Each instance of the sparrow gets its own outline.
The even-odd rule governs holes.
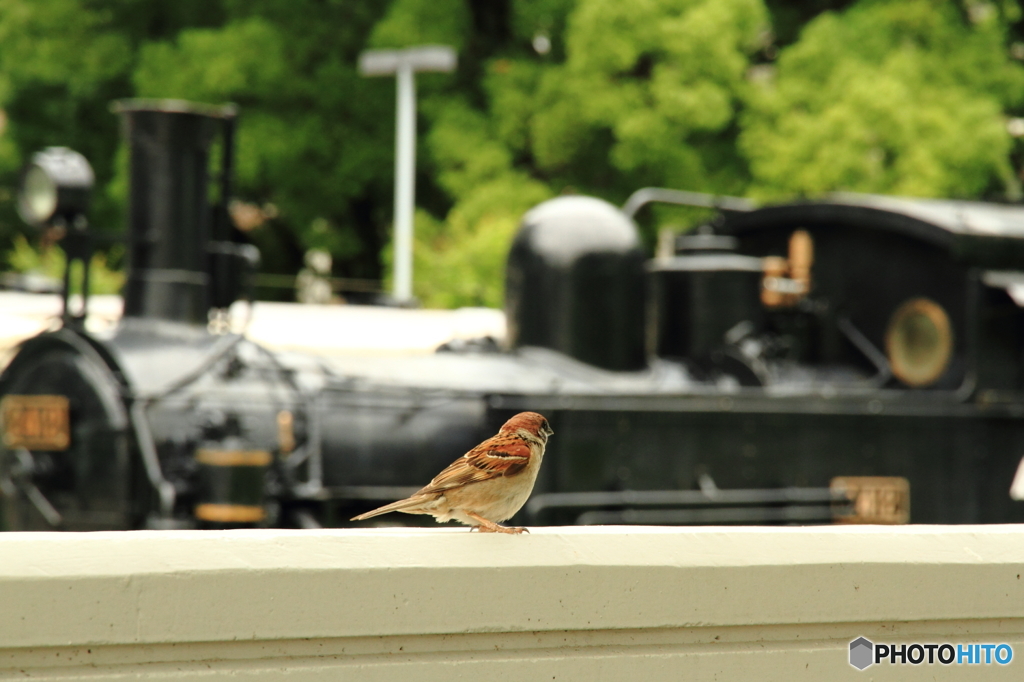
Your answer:
[[[526,528],[502,526],[498,523],[512,517],[525,503],[530,495],[537,477],[548,438],[554,433],[545,417],[533,412],[522,412],[509,419],[494,436],[482,442],[447,467],[426,486],[408,498],[394,502],[355,517],[354,522],[395,511],[413,514],[431,514],[440,524],[454,519],[482,532],[518,534],[528,532]]]

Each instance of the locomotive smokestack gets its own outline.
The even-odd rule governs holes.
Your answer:
[[[212,238],[212,213],[209,201],[209,149],[216,133],[237,114],[235,107],[205,105],[174,100],[128,100],[116,104],[114,110],[124,115],[126,135],[130,150],[130,174],[128,224],[128,273],[124,293],[124,317],[148,318],[205,325],[211,302],[209,244]]]

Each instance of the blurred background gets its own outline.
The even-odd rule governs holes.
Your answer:
[[[23,225],[13,208],[18,172],[30,153],[49,145],[67,145],[85,154],[98,174],[91,223],[100,232],[124,233],[128,156],[109,106],[114,99],[138,97],[178,98],[240,105],[234,221],[262,251],[258,299],[294,301],[304,279],[328,278],[335,300],[366,302],[389,287],[395,120],[394,78],[361,78],[355,67],[361,50],[435,43],[457,48],[458,73],[419,75],[415,294],[425,307],[502,306],[504,258],[523,211],[559,193],[591,194],[619,204],[636,188],[651,185],[777,201],[835,190],[1006,201],[1020,200],[1024,145],[1024,16],[1015,0],[632,0],[173,0],[0,0],[0,270],[61,275],[62,253]],[[683,230],[699,218],[694,209],[661,208],[646,213],[640,229],[652,252],[660,228]],[[115,244],[96,256],[93,284],[96,294],[118,291],[125,250]]]

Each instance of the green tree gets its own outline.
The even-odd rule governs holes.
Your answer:
[[[117,119],[109,112],[110,101],[133,95],[130,79],[139,45],[145,41],[173,34],[185,26],[214,24],[222,20],[221,3],[204,0],[180,0],[174,3],[145,0],[113,0],[107,3],[90,0],[0,0],[0,105],[7,125],[0,125],[0,243],[6,248],[14,234],[25,230],[13,209],[13,192],[19,170],[29,154],[51,144],[69,146],[87,155],[98,177],[91,219],[96,228],[117,231],[123,224],[123,197],[110,191],[119,136]]]
[[[433,114],[434,121],[426,144],[439,169],[438,182],[456,201],[441,224],[422,213],[417,219],[416,292],[427,304],[445,307],[468,305],[500,307],[502,303],[504,261],[523,212],[551,196],[548,187],[515,166],[508,148],[495,138],[492,125],[483,114],[466,105],[459,106],[449,103]]]
[[[561,176],[588,189],[602,189],[619,198],[642,183],[711,191],[742,192],[746,176],[735,152],[735,122],[751,57],[769,36],[768,15],[761,0],[644,0],[626,4],[611,0],[589,0],[579,3],[570,17],[566,39],[566,64],[548,70],[540,78],[534,115],[529,123],[533,155],[539,167],[554,178]],[[593,173],[596,143],[611,163],[601,164],[601,177]]]
[[[967,3],[968,11],[963,14],[955,3],[939,0],[863,0],[842,14],[827,12],[809,23],[796,43],[782,51],[775,74],[767,73],[749,97],[739,144],[750,161],[754,194],[775,198],[842,190],[927,196],[976,197],[985,194],[1020,196],[1010,161],[1011,140],[1006,130],[1005,111],[1020,105],[1024,90],[1024,69],[1008,57],[1006,33],[1009,22],[1020,19],[1016,4]]]
[[[242,110],[238,142],[238,194],[244,201],[276,208],[250,233],[264,253],[264,271],[293,274],[310,247],[330,250],[336,275],[380,279],[389,273],[394,143],[394,80],[361,78],[354,67],[362,49],[444,42],[457,48],[460,66],[455,74],[420,74],[415,289],[426,306],[501,305],[504,258],[522,213],[537,203],[562,192],[589,193],[618,203],[639,186],[654,185],[775,199],[840,189],[936,196],[1017,196],[1014,160],[1024,149],[1007,135],[1006,116],[1024,113],[1024,68],[1008,56],[1008,40],[1022,18],[1013,0],[635,0],[392,0],[382,3],[341,0],[0,0],[0,131],[0,251],[23,229],[13,214],[12,192],[18,169],[30,152],[50,144],[70,145],[88,156],[99,177],[92,223],[109,230],[122,228],[126,187],[126,156],[109,101],[134,96],[237,102]],[[678,215],[666,209],[644,217],[646,236],[652,243],[655,222]],[[31,261],[20,241],[17,263]]]

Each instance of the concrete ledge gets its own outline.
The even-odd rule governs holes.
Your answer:
[[[908,679],[918,677],[1021,679],[1024,662],[1024,526],[902,527],[867,527],[692,529],[630,527],[538,528],[526,536],[479,535],[460,528],[296,531],[33,533],[0,535],[0,677],[176,679],[219,672],[271,679],[404,679],[697,679]],[[1015,660],[1007,666],[876,666],[862,673],[847,665],[848,643],[859,635],[883,642],[1005,642],[1014,646]]]

